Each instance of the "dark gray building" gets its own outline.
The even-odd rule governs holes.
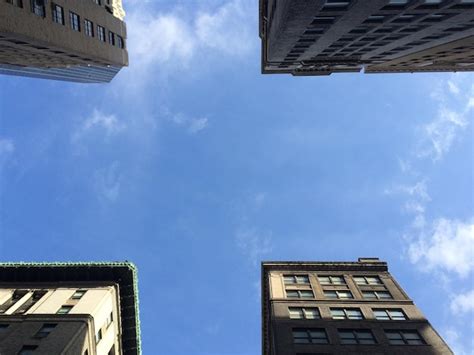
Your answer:
[[[474,0],[290,0],[260,0],[260,36],[262,40],[262,73],[290,73],[294,75],[327,75],[340,72],[391,73],[395,72],[474,71]]]
[[[262,355],[284,355],[377,354],[404,355],[408,354],[443,355],[453,354],[447,345],[388,271],[387,264],[376,258],[359,258],[358,262],[262,262]]]
[[[88,83],[110,82],[121,68],[128,65],[128,54],[126,48],[126,27],[122,19],[124,14],[120,0],[83,0],[79,1],[57,0],[0,0],[0,74],[5,74]]]

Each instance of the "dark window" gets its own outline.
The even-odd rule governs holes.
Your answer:
[[[391,345],[424,345],[425,343],[424,341],[416,330],[385,330],[385,333]]]
[[[286,290],[287,298],[314,298],[314,294],[313,293],[311,290]]]
[[[56,328],[57,324],[44,324],[40,329],[35,335],[34,337],[37,338],[44,338],[46,337]]]
[[[76,290],[72,296],[70,297],[73,299],[81,299],[87,291],[88,290]]]
[[[45,17],[45,1],[43,0],[31,0],[31,11],[35,14],[42,17]]]
[[[12,294],[11,298],[5,302],[1,305],[0,306],[0,314],[3,313],[4,313],[18,301],[28,293],[28,291],[26,290],[15,290]]]
[[[94,37],[94,28],[93,23],[89,20],[85,19],[84,22],[84,31],[86,35],[90,37]]]
[[[308,275],[285,275],[283,276],[284,280],[284,283],[287,284],[310,284]]]
[[[345,281],[343,276],[318,276],[318,278],[319,282],[323,285],[341,285],[345,284]]]
[[[108,33],[109,37],[108,35],[109,39],[109,44],[114,45],[115,45],[115,34],[113,32],[109,31]]]
[[[68,314],[72,309],[74,307],[69,305],[65,305],[61,307],[57,312],[57,314]]]
[[[404,312],[400,309],[373,309],[374,314],[376,319],[379,320],[406,320],[407,318]]]
[[[56,4],[53,4],[52,7],[52,17],[54,22],[64,25],[65,24],[64,19],[64,11],[62,7]]]
[[[23,303],[14,313],[15,314],[24,314],[46,294],[46,291],[34,291],[32,296]]]
[[[376,341],[371,331],[367,329],[338,329],[339,336],[342,344],[346,345],[355,344],[359,344],[363,345],[370,344],[376,344]]]
[[[119,48],[124,48],[124,41],[122,37],[118,35],[116,36],[117,38],[117,44]]]
[[[80,17],[76,13],[72,12],[69,13],[70,20],[70,24],[71,28],[75,31],[80,31]]]
[[[324,329],[312,328],[297,328],[292,331],[293,336],[293,340],[295,344],[329,344],[329,342],[326,331]]]
[[[336,319],[340,320],[344,319],[355,320],[363,320],[364,318],[362,313],[360,309],[358,308],[330,308],[331,315],[333,319]]]
[[[97,25],[97,35],[100,41],[104,42],[106,41],[105,34],[105,28],[99,25]]]
[[[13,5],[18,7],[23,8],[23,1],[21,0],[7,0],[7,3],[9,3]]]
[[[24,345],[18,353],[18,355],[33,355],[35,350],[39,347],[35,345]]]

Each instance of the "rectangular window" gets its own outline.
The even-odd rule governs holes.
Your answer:
[[[100,342],[101,341],[103,336],[102,335],[102,331],[100,328],[99,331],[96,333],[95,338],[96,344]]]
[[[355,320],[363,320],[364,318],[362,313],[360,309],[356,308],[330,308],[330,311],[333,319],[337,319],[340,320],[344,319]]]
[[[308,275],[285,275],[283,276],[284,280],[284,284],[310,284]]]
[[[72,296],[71,295],[71,299],[76,299],[74,300],[80,299],[82,298],[87,291],[88,290],[76,290]]]
[[[34,337],[37,338],[44,338],[46,337],[56,328],[57,324],[44,324],[41,328],[35,335]]]
[[[382,282],[378,276],[354,276],[353,278],[357,285],[382,285]]]
[[[391,345],[424,345],[425,343],[424,341],[416,330],[385,330],[385,333]]]
[[[341,341],[341,344],[348,345],[358,344],[363,345],[376,344],[375,338],[370,330],[366,329],[338,329],[338,333]]]
[[[45,8],[44,1],[35,0],[31,0],[31,11],[36,15],[41,17],[45,17]]]
[[[286,290],[287,298],[314,298],[314,294],[313,293],[311,290]]]
[[[24,302],[14,313],[15,314],[24,314],[44,296],[48,292],[40,290],[42,291],[34,291],[31,297]]]
[[[113,321],[113,313],[111,312],[107,318],[106,321],[106,327],[108,328]]]
[[[33,355],[35,354],[35,350],[39,347],[35,345],[24,345],[18,353],[18,355]]]
[[[117,43],[118,47],[123,49],[124,47],[124,41],[122,37],[118,35],[116,36],[117,40]]]
[[[373,309],[374,314],[376,319],[379,320],[406,320],[407,318],[403,311],[400,309]]]
[[[97,35],[100,41],[105,42],[106,42],[105,33],[105,28],[103,26],[97,25]]]
[[[9,3],[17,7],[23,8],[23,1],[21,0],[7,0],[7,3]]]
[[[115,34],[113,32],[109,31],[108,34],[109,44],[113,45],[114,47],[115,43]]]
[[[79,15],[75,13],[70,11],[69,15],[70,19],[70,25],[73,30],[78,32],[81,30],[80,27],[80,19]]]
[[[7,300],[7,301],[0,305],[0,314],[4,313],[29,292],[26,290],[15,290],[12,294],[11,298]]]
[[[342,285],[346,284],[346,283],[343,276],[318,276],[318,279],[322,286],[323,285]]]
[[[349,291],[328,290],[327,290],[325,292],[324,290],[324,295],[326,298],[333,299],[352,299],[353,297],[352,293]]]
[[[391,294],[387,291],[363,291],[362,294],[363,294],[363,298],[368,299],[392,299],[392,298]]]
[[[0,333],[1,333],[7,330],[9,326],[9,324],[1,323],[0,324]]]
[[[61,307],[57,312],[57,314],[68,314],[72,309],[74,307],[69,305],[65,305]]]
[[[64,25],[64,11],[62,7],[56,4],[52,4],[52,17],[54,22],[59,24]]]
[[[94,28],[93,23],[89,20],[85,19],[84,22],[84,31],[86,35],[90,37],[94,37]]]
[[[321,317],[318,308],[310,307],[290,307],[288,308],[289,312],[289,315],[291,319],[320,319]]]
[[[324,329],[302,328],[297,328],[292,331],[293,336],[293,340],[295,344],[329,344],[329,342],[326,331]]]

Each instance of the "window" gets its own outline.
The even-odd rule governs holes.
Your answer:
[[[46,337],[56,328],[57,324],[44,324],[41,328],[35,335],[34,337],[37,338],[44,338]]]
[[[326,331],[323,329],[301,328],[293,329],[293,339],[295,344],[329,344],[329,342]]]
[[[71,27],[74,31],[80,31],[80,16],[73,12],[70,12],[69,15],[70,19],[70,23]]]
[[[400,309],[373,309],[374,314],[376,319],[379,320],[406,320],[407,318],[403,311]]]
[[[7,0],[7,3],[9,3],[17,7],[23,8],[23,1],[21,0]]]
[[[34,351],[39,347],[35,345],[24,345],[18,353],[18,355],[30,355],[34,354]]]
[[[36,15],[41,17],[45,17],[45,8],[44,1],[38,0],[31,0],[31,11]]]
[[[29,292],[26,290],[15,290],[12,294],[11,298],[2,304],[0,306],[0,314],[4,313],[10,308],[17,302],[27,294]]]
[[[74,307],[69,305],[65,305],[61,307],[57,312],[57,314],[68,314],[72,309]]]
[[[312,308],[302,307],[290,307],[288,308],[289,312],[289,315],[291,319],[320,319],[321,317],[318,308],[310,307]]]
[[[113,32],[109,31],[108,33],[109,37],[108,35],[109,44],[114,45],[115,45],[115,34]]]
[[[314,298],[314,295],[312,291],[310,290],[286,290],[287,297],[290,298]]]
[[[284,284],[310,284],[308,275],[284,275]]]
[[[105,28],[103,26],[97,25],[97,35],[100,41],[104,42],[106,41],[105,34]]]
[[[326,298],[335,299],[352,299],[353,297],[352,293],[349,291],[336,291],[330,290],[332,291],[324,291],[324,295]]]
[[[94,37],[94,28],[93,23],[89,20],[85,19],[84,22],[84,31],[86,35],[90,37]]]
[[[342,276],[318,276],[318,279],[322,286],[323,285],[344,285],[345,283],[344,277]]]
[[[364,298],[369,299],[392,299],[392,298],[391,294],[387,291],[363,291],[362,293]]]
[[[339,336],[341,341],[341,344],[348,345],[358,344],[362,345],[369,344],[376,344],[376,341],[371,331],[367,329],[338,329]]]
[[[71,295],[71,299],[76,299],[74,300],[80,299],[82,298],[87,291],[88,290],[76,290],[72,296]]]
[[[330,311],[333,319],[342,320],[340,319],[359,320],[363,320],[364,318],[360,309],[356,308],[330,308]]]
[[[416,330],[385,330],[385,333],[391,345],[422,345],[426,343],[424,341]]]
[[[0,334],[8,329],[9,325],[10,324],[0,323]]]
[[[54,22],[59,24],[64,25],[64,11],[62,7],[56,4],[53,4],[52,7],[52,17]]]
[[[122,37],[118,35],[116,36],[117,40],[117,43],[118,47],[123,49],[124,47],[124,41]]]
[[[102,335],[102,329],[99,329],[95,336],[95,340],[96,344],[100,342],[101,341],[103,336]]]
[[[382,285],[382,282],[378,276],[354,276],[353,278],[357,285]]]
[[[111,326],[109,325],[112,324],[113,320],[113,313],[111,312],[107,318],[106,321],[106,327],[107,327]]]

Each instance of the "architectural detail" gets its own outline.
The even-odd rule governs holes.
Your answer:
[[[383,73],[406,72],[468,71],[474,70],[474,1],[468,0],[296,0],[290,1],[260,0],[260,36],[262,40],[262,73],[290,73],[294,75],[326,75],[339,72],[350,72]]]
[[[453,354],[447,345],[388,271],[387,264],[376,258],[359,258],[358,262],[262,262],[262,355],[361,354],[421,354],[440,355]]]
[[[139,329],[136,268],[132,263],[123,263],[98,263],[32,264],[17,263],[0,264],[0,354],[30,354],[119,355],[141,355]]]
[[[52,1],[40,0],[0,0],[0,74],[5,74],[88,83],[110,82],[123,66],[128,66],[128,54],[126,48],[126,26],[122,20],[125,14],[123,10],[121,0],[88,0],[78,1],[56,0]]]

